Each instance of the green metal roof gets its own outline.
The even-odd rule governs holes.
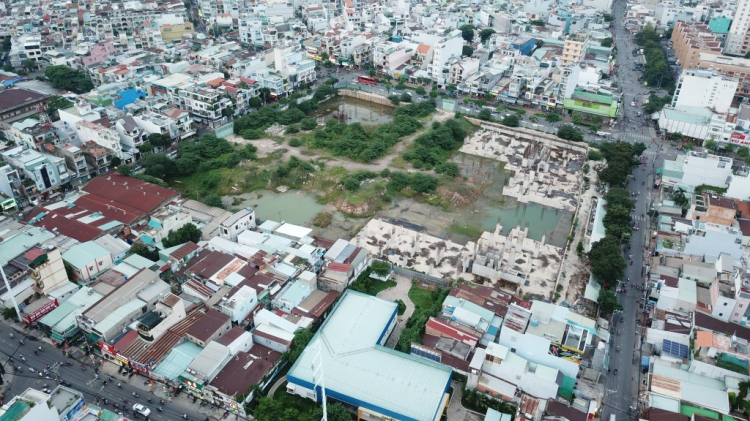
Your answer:
[[[558,390],[558,394],[565,399],[568,400],[573,396],[573,392],[575,387],[576,379],[571,377],[564,376],[561,384]]]
[[[15,401],[5,413],[0,416],[0,421],[13,421],[22,419],[25,414],[32,408],[28,403],[21,401]]]
[[[30,248],[35,245],[41,244],[55,237],[55,235],[49,231],[40,229],[39,227],[32,227],[23,232],[22,232],[0,243],[0,262],[7,262],[26,252]]]
[[[203,348],[193,343],[188,341],[172,349],[172,350],[153,371],[158,374],[170,380],[176,380],[198,356],[202,352]]]
[[[62,255],[62,258],[72,266],[76,268],[83,268],[89,263],[101,257],[110,255],[109,251],[93,241],[89,241],[87,242],[78,244],[72,247]]]
[[[728,34],[732,19],[721,17],[723,18],[715,18],[711,19],[708,26],[710,31],[716,34]]]

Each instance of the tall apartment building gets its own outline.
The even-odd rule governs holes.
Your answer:
[[[738,79],[720,75],[718,72],[709,70],[683,70],[678,82],[673,98],[672,107],[678,108],[685,107],[704,107],[712,109],[715,113],[727,113],[731,105],[735,92],[739,83]]]
[[[571,34],[566,39],[563,47],[562,62],[562,66],[564,67],[582,60],[586,53],[589,43],[589,39],[587,35],[583,34]]]
[[[750,51],[750,36],[747,35],[750,28],[750,0],[738,0],[735,12],[724,48],[724,53],[730,55],[743,55]]]
[[[722,53],[721,40],[712,33],[707,25],[702,23],[692,23],[681,21],[676,22],[671,36],[672,46],[675,53],[675,57],[683,69],[694,69],[700,60],[700,52]]]

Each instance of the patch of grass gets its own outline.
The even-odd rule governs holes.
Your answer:
[[[449,232],[473,239],[477,239],[481,236],[484,231],[482,228],[471,225],[452,224],[448,229]]]
[[[398,283],[394,280],[390,279],[386,281],[372,280],[371,286],[369,290],[372,295],[375,296],[382,291],[391,288],[395,287]]]
[[[332,223],[333,219],[333,215],[329,212],[324,211],[317,213],[313,219],[312,224],[317,227],[327,227]]]
[[[390,165],[389,167],[396,169],[407,169],[408,167],[408,163],[401,157],[397,157],[392,160]]]
[[[415,284],[409,289],[408,296],[415,306],[415,310],[423,310],[428,308],[432,305],[433,295],[432,291],[427,290],[420,288]]]

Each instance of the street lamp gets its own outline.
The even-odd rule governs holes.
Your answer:
[[[4,269],[4,267],[7,263],[7,262],[0,267],[0,272],[2,272],[2,277],[9,295],[14,307],[15,308],[19,323],[22,323],[21,315],[20,310],[17,303],[9,282],[7,279]]]

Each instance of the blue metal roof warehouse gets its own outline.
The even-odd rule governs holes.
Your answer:
[[[348,290],[343,295],[332,313],[289,371],[287,390],[300,396],[315,398],[320,402],[320,393],[308,396],[313,389],[319,392],[321,387],[315,387],[313,377],[322,362],[322,370],[327,396],[357,407],[362,411],[386,416],[405,421],[434,421],[440,419],[448,403],[448,389],[450,385],[451,369],[444,365],[383,347],[395,325],[398,306],[395,302],[388,301],[354,291]]]

